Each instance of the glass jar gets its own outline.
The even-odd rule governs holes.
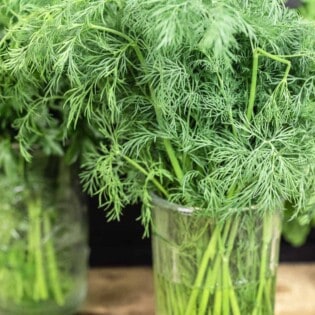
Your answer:
[[[152,238],[156,304],[156,315],[274,315],[274,309],[276,275],[278,263],[281,222],[280,210],[262,217],[253,209],[243,211],[223,221],[216,222],[212,219],[199,216],[191,209],[170,203],[154,196],[153,203]]]
[[[0,315],[66,315],[75,313],[80,306],[86,295],[87,283],[88,244],[87,239],[87,217],[86,208],[79,192],[79,185],[70,169],[57,158],[36,157],[31,164],[20,164],[20,168],[16,174],[1,176],[0,183]]]

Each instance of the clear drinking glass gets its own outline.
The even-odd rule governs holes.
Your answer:
[[[279,244],[281,225],[281,218],[280,211],[276,211],[261,218],[253,208],[242,212],[222,222],[217,222],[210,218],[201,217],[194,214],[192,209],[170,203],[154,196],[153,201],[153,214],[152,233],[156,307],[156,315],[274,315],[274,310],[276,275],[278,263]]]
[[[71,169],[58,159],[54,158],[41,157],[35,158],[31,164],[25,165],[20,177],[15,180],[3,175],[0,180],[0,315],[66,315],[75,313],[80,306],[86,295],[87,281],[87,265],[89,251],[87,237],[87,214],[77,181]]]

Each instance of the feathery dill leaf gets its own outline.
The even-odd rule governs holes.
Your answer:
[[[314,182],[315,125],[314,121],[315,77],[314,30],[311,22],[302,21],[297,12],[287,9],[282,2],[268,0],[260,1],[228,0],[222,1],[148,0],[100,0],[82,1],[70,0],[61,2],[56,1],[45,7],[35,5],[28,14],[23,13],[20,22],[7,27],[9,37],[1,46],[2,72],[9,75],[21,92],[18,96],[18,105],[22,115],[16,122],[17,128],[25,127],[18,137],[21,146],[26,152],[32,145],[32,136],[49,126],[56,127],[49,113],[49,99],[59,96],[61,100],[53,105],[63,116],[63,131],[71,138],[80,127],[80,123],[87,124],[96,136],[95,142],[86,150],[81,176],[84,188],[92,195],[99,196],[100,205],[109,208],[108,219],[119,218],[123,207],[130,202],[143,201],[142,222],[146,225],[149,221],[150,192],[153,191],[171,200],[200,208],[202,213],[226,217],[245,207],[255,205],[260,215],[281,206],[284,200],[295,206],[295,213],[305,210],[315,189]],[[22,1],[19,10],[24,13],[29,4]],[[41,119],[41,125],[30,113],[33,109]],[[14,89],[5,96],[12,99]]]

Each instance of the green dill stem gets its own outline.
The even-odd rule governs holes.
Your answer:
[[[46,248],[47,262],[51,289],[55,299],[56,303],[61,306],[64,305],[65,300],[61,289],[57,262],[56,261],[56,256],[53,243],[52,241],[51,228],[50,220],[49,215],[45,212],[43,215],[43,223],[45,236],[47,239]]]
[[[123,155],[121,155],[127,162],[143,174],[148,177],[149,175],[149,173],[141,166],[138,163],[127,156]],[[169,194],[163,186],[154,178],[151,179],[152,182],[161,193],[167,198],[169,198]]]
[[[264,56],[269,58],[275,61],[277,61],[281,63],[286,64],[287,66],[291,67],[291,62],[283,57],[287,57],[285,56],[280,56],[271,54],[260,48],[256,48],[257,53]]]
[[[33,207],[35,207],[30,204],[29,203],[28,210],[29,221],[28,234],[28,240],[29,238],[28,248],[29,252],[28,253],[28,261],[30,265],[31,266],[35,266],[36,268],[36,264],[35,253],[37,244],[36,243],[35,226],[35,222],[34,217],[35,215]],[[38,291],[33,288],[32,292],[34,300],[38,300],[38,296],[37,292]],[[35,277],[31,284],[36,285],[36,275],[35,273]]]
[[[168,139],[164,139],[163,141],[169,158],[173,168],[178,180],[181,183],[183,181],[184,175],[178,160],[176,156],[176,154],[171,143]]]
[[[34,250],[35,272],[36,279],[34,285],[35,285],[34,290],[34,299],[37,300],[45,299],[48,297],[48,293],[45,276],[44,270],[43,259],[43,255],[41,245],[42,238],[41,231],[41,219],[40,221],[41,206],[39,200],[34,201],[29,203],[29,207],[31,223],[31,229],[30,231],[33,235],[33,241],[35,246]]]
[[[201,301],[198,315],[202,315],[206,314],[208,303],[209,305],[209,299],[211,294],[213,294],[215,286],[216,281],[219,274],[220,265],[221,261],[218,256],[217,257],[214,263],[214,267],[208,271],[208,274],[205,282],[207,286],[202,292]]]
[[[227,257],[222,257],[222,269],[221,267],[222,273],[222,294],[223,298],[222,303],[222,315],[230,315],[230,298],[229,300],[230,285],[232,285],[230,280],[229,273],[230,275],[229,265],[229,261]]]
[[[222,288],[217,288],[215,292],[214,303],[213,315],[214,314],[221,314],[222,302]],[[218,277],[217,279],[220,284],[222,283],[222,272],[221,272],[219,271]],[[221,267],[221,271],[222,271],[222,265]]]
[[[223,280],[226,280],[222,284],[222,290],[226,290],[230,299],[222,302],[226,302],[228,304],[230,301],[232,310],[234,315],[241,315],[239,308],[237,298],[233,286],[229,264],[231,253],[232,252],[239,225],[240,220],[237,216],[234,220],[231,230],[229,227],[228,231],[230,231],[230,236],[228,241],[226,245],[224,244],[227,242],[220,242],[221,250],[227,252],[222,258],[222,266]],[[228,308],[226,314],[229,315],[229,310]],[[231,217],[230,221],[233,219]]]
[[[262,300],[265,288],[266,283],[267,269],[267,263],[268,251],[270,242],[272,235],[272,215],[270,214],[266,214],[263,220],[263,242],[261,256],[261,263],[259,277],[259,286],[254,309],[252,313],[252,315],[258,315],[262,306]]]
[[[171,302],[171,309],[174,313],[175,314],[181,314],[179,306],[180,302],[177,298],[176,290],[177,286],[176,282],[175,284],[170,284],[170,290],[169,290]]]
[[[125,34],[116,30],[109,28],[92,24],[88,24],[89,27],[93,29],[102,31],[116,35],[124,39],[130,43],[133,48],[142,67],[145,72],[146,66],[146,62],[144,57],[136,42],[132,38]],[[177,178],[181,182],[182,182],[184,175],[179,162],[176,156],[175,152],[169,139],[164,139],[163,142],[167,153]],[[155,99],[155,94],[153,88],[150,86],[149,88],[158,123],[161,128],[162,126],[161,112]]]
[[[238,303],[236,295],[234,290],[230,272],[229,265],[229,261],[231,253],[233,249],[239,226],[240,220],[239,218],[235,218],[233,224],[228,242],[227,247],[226,249],[227,253],[223,259],[224,259],[223,263],[223,267],[225,267],[223,272],[226,274],[226,280],[227,282],[225,284],[229,291],[230,301],[232,310],[234,315],[241,315],[240,312]],[[221,249],[224,250],[224,247]]]
[[[100,26],[90,23],[88,23],[87,26],[91,29],[102,31],[115,35],[119,36],[119,37],[123,38],[130,43],[133,43],[134,41],[133,42],[132,38],[125,34],[114,29],[102,26]]]
[[[279,56],[271,54],[259,48],[257,48],[257,52],[261,55],[266,57],[284,64],[287,65],[286,70],[284,76],[282,80],[282,82],[286,82],[291,68],[291,62],[288,60]]]
[[[184,314],[184,306],[185,298],[183,298],[183,295],[181,289],[176,285],[175,289],[176,291],[176,295],[177,297],[176,302],[178,306],[179,312],[179,314]]]
[[[214,262],[214,266],[213,268],[208,270],[208,274],[207,274],[205,282],[207,286],[202,292],[201,301],[200,307],[198,315],[204,315],[206,312],[207,307],[209,300],[210,295],[214,293],[215,284],[220,273],[220,270],[221,258],[219,250],[218,253]],[[215,229],[220,231],[216,232],[220,235],[219,236],[223,233],[222,238],[222,242],[225,243],[230,229],[231,224],[231,220],[228,220],[225,225],[223,232],[220,225],[216,226]]]
[[[34,237],[33,233],[30,232],[33,228],[32,222],[30,218],[32,217],[29,214],[29,221],[30,219],[29,228],[29,233],[27,235],[27,251],[28,249],[27,261],[30,266],[33,265],[34,260],[34,256],[32,254],[35,248]]]
[[[272,313],[273,309],[272,302],[271,304],[272,290],[272,279],[270,278],[268,278],[266,282],[264,293],[265,297],[265,302],[267,309],[268,312]]]
[[[185,315],[191,315],[194,309],[198,294],[198,288],[200,288],[203,282],[206,273],[208,268],[209,260],[211,260],[214,256],[216,251],[216,247],[221,230],[219,226],[215,229],[215,230],[213,234],[206,250],[204,254],[200,265],[198,269],[198,273],[196,277],[195,282],[193,286],[192,292],[189,299],[186,310]]]
[[[241,315],[240,309],[237,301],[237,297],[233,288],[232,288],[229,293],[230,297],[231,308],[233,312],[233,315]]]
[[[165,281],[164,287],[165,285],[166,291],[165,296],[167,296],[169,301],[169,305],[167,309],[172,311],[174,314],[179,315],[184,314],[184,304],[186,300],[184,299],[183,298],[181,290],[178,284],[176,283],[172,283],[168,281]]]
[[[285,73],[283,78],[280,84],[283,82],[286,82],[287,79],[291,68],[291,62],[288,60],[279,56],[271,54],[260,48],[256,48],[253,52],[253,61],[252,76],[250,92],[249,101],[246,114],[248,121],[250,121],[252,117],[256,96],[257,87],[258,69],[259,59],[259,55],[269,58],[273,60],[287,65]]]
[[[249,122],[251,120],[253,112],[255,102],[257,85],[258,69],[258,65],[259,59],[258,61],[259,55],[256,48],[253,53],[253,62],[252,75],[251,84],[249,101],[247,111],[246,116]]]

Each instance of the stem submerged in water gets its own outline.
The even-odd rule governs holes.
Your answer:
[[[25,232],[25,240],[22,238],[17,240],[6,252],[8,259],[4,260],[0,253],[0,279],[5,280],[0,291],[0,298],[2,302],[21,304],[25,302],[29,304],[50,301],[54,301],[60,306],[65,305],[65,295],[60,277],[60,268],[54,242],[52,237],[51,224],[51,213],[43,208],[42,199],[35,196],[27,199],[26,206],[27,208],[26,229],[21,231],[21,236]]]
[[[172,244],[172,240],[165,240],[159,244],[158,231],[155,235],[154,246],[154,253],[159,252],[161,271],[155,264],[158,310],[157,315],[241,315],[245,314],[256,315],[273,315],[273,298],[275,281],[274,274],[268,268],[270,260],[270,245],[274,236],[274,229],[272,225],[273,214],[260,220],[249,214],[242,214],[231,218],[225,222],[215,225],[206,220],[211,228],[204,231],[202,235],[196,230],[200,228],[200,222],[189,225],[178,222],[174,225],[171,234],[175,237],[176,243]],[[185,234],[188,229],[195,228],[198,238],[193,240],[193,244],[182,243],[176,238]],[[171,252],[174,256],[171,265],[169,259]],[[173,225],[176,218],[172,217],[169,224]],[[254,257],[248,265],[248,256]],[[170,271],[164,277],[165,268]],[[192,221],[201,219],[191,216]],[[171,273],[176,269],[176,276]],[[183,238],[183,242],[187,242],[187,238]],[[258,224],[261,220],[262,229]],[[174,232],[175,226],[178,231]],[[198,253],[202,250],[203,254]]]
[[[44,213],[43,220],[44,232],[46,237],[48,238],[45,246],[47,258],[47,262],[48,274],[52,293],[57,304],[61,306],[65,304],[65,299],[61,288],[61,284],[59,276],[58,264],[57,263],[54,245],[51,238],[51,227],[49,215],[46,213]]]
[[[42,246],[42,240],[41,215],[41,205],[39,200],[35,200],[29,204],[29,208],[30,228],[29,232],[32,236],[31,237],[33,246],[32,250],[28,255],[33,255],[34,259],[35,269],[35,275],[34,284],[33,297],[35,301],[43,300],[47,299],[48,295],[48,291],[47,287],[46,276],[44,269],[44,260]]]

